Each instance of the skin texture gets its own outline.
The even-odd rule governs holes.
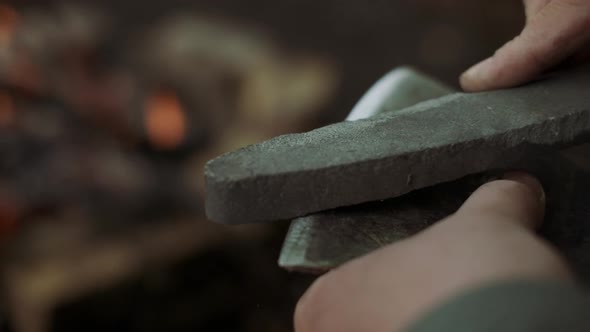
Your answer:
[[[320,277],[310,288],[298,303],[295,314],[295,331],[300,332],[333,331],[400,331],[441,302],[456,294],[491,282],[516,279],[525,280],[562,280],[570,283],[573,278],[567,265],[552,247],[535,235],[534,230],[541,224],[544,213],[544,191],[537,180],[523,173],[512,173],[504,175],[504,179],[485,184],[476,191],[457,212],[415,236],[394,244],[352,261]]]
[[[569,64],[583,62],[590,58],[590,0],[525,0],[526,24],[521,34],[503,46],[491,57],[473,66],[461,76],[460,81],[464,90],[471,92],[511,87],[525,83],[535,78],[542,73],[559,64]]]

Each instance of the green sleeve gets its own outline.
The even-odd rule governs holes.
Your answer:
[[[551,332],[590,331],[590,294],[578,286],[564,283],[516,282],[517,281],[492,285],[466,293],[449,301],[428,314],[410,328],[407,332],[438,332],[442,331],[465,332],[489,332],[493,331],[516,332]]]

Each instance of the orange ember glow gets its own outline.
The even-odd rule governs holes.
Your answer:
[[[13,36],[16,29],[16,26],[19,20],[19,16],[15,9],[7,5],[0,4],[0,46],[5,46],[10,44]]]
[[[186,117],[183,109],[176,95],[170,91],[160,91],[148,97],[145,103],[145,128],[151,145],[160,150],[171,150],[181,145],[185,138],[187,129],[186,126]]]
[[[15,116],[15,107],[14,102],[10,94],[4,91],[0,91],[0,127],[6,127],[10,125],[14,122]]]

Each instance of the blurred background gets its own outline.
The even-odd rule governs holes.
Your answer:
[[[520,1],[423,0],[419,1],[381,0],[284,0],[104,1],[82,2],[17,0],[0,3],[0,331],[29,332],[62,331],[292,331],[292,314],[296,301],[314,277],[280,270],[276,262],[289,221],[269,225],[221,226],[207,221],[203,211],[204,190],[202,172],[204,163],[217,155],[280,134],[304,131],[343,119],[360,96],[381,76],[398,65],[411,65],[454,86],[461,71],[487,55],[518,32],[524,20]]]

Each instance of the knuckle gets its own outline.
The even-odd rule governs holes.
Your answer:
[[[551,66],[556,60],[557,53],[551,51],[551,49],[560,49],[562,41],[558,38],[556,38],[547,44],[547,40],[542,40],[546,36],[542,36],[537,33],[523,33],[511,41],[515,49],[519,49],[520,56],[531,72],[535,73],[543,70]]]
[[[560,0],[559,3],[560,4],[564,6],[574,7],[578,8],[579,7],[589,7],[589,4],[587,0]]]
[[[558,60],[554,59],[557,55],[554,55],[550,52],[533,47],[527,49],[524,55],[525,60],[529,63],[535,72],[544,70],[544,69],[549,67]],[[560,47],[560,42],[557,38],[553,43],[552,47],[556,48]]]
[[[587,23],[587,21],[583,19],[586,18],[590,15],[590,1],[584,0],[559,0],[552,2],[551,13],[561,13],[568,22],[574,22],[581,19]]]

